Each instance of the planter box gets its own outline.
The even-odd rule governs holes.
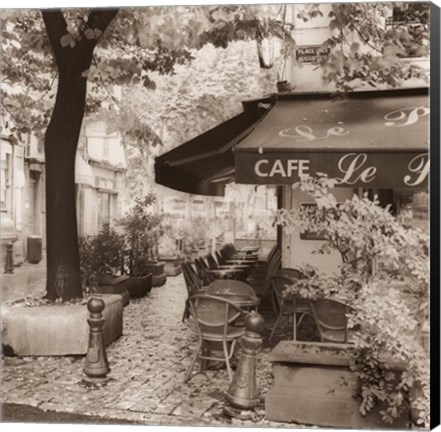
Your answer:
[[[167,264],[163,261],[158,261],[147,266],[149,272],[152,273],[152,286],[155,287],[161,286],[165,284],[167,276],[164,270],[165,264]]]
[[[360,401],[356,399],[357,385],[353,374],[349,369],[349,359],[345,352],[347,345],[310,343],[298,343],[291,341],[285,341],[278,344],[269,357],[273,365],[274,381],[272,386],[265,397],[265,412],[267,420],[313,425],[321,427],[353,428],[357,429],[368,428],[392,428],[403,429],[409,426],[409,412],[405,413],[402,417],[396,419],[392,425],[385,423],[381,418],[379,412],[383,407],[376,408],[363,417],[359,411]],[[302,352],[302,347],[315,347],[317,353],[310,353]],[[399,365],[396,370],[402,370]],[[326,346],[332,348],[327,351]]]
[[[152,273],[153,276],[161,274],[165,273],[164,272],[165,261],[159,261],[157,262],[151,263],[146,266],[147,271],[150,273]]]
[[[175,256],[164,256],[166,257],[161,257],[161,261],[165,261],[164,271],[167,276],[169,276],[173,277],[178,275],[181,273],[181,269],[179,259]]]
[[[130,278],[127,276],[121,276],[113,279],[109,277],[103,279],[103,278],[99,279],[99,285],[95,291],[98,294],[117,294],[122,296],[123,307],[129,304],[130,295],[127,289],[127,280]]]
[[[89,326],[87,322],[89,315],[86,304],[81,305],[48,305],[32,307],[2,306],[2,342],[6,349],[10,349],[15,355],[26,356],[84,355],[87,351],[89,332]],[[108,345],[122,335],[122,295],[95,295],[102,298],[105,303],[103,314],[105,319],[104,332],[104,344]]]
[[[162,273],[162,274],[152,276],[152,287],[158,287],[164,285],[166,282],[167,277],[166,273]]]
[[[142,276],[131,276],[126,280],[125,284],[125,288],[129,293],[131,298],[139,298],[143,297],[148,294],[151,290],[152,286],[152,275],[150,272],[148,275]]]

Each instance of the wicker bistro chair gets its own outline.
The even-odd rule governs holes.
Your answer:
[[[348,343],[350,338],[349,336],[347,314],[349,310],[348,306],[335,300],[327,299],[320,299],[322,300],[310,301],[309,304],[321,342]]]
[[[208,360],[218,361],[225,361],[230,381],[232,381],[233,376],[230,363],[230,360],[233,355],[236,342],[245,333],[245,328],[241,326],[235,326],[234,323],[237,319],[244,317],[244,311],[233,303],[223,298],[214,296],[198,294],[191,297],[187,300],[189,307],[190,313],[195,323],[198,336],[198,342],[191,362],[186,374],[184,382],[186,382],[190,379],[192,370],[198,358],[202,360],[201,365],[201,371]],[[222,351],[224,356],[209,355],[214,351],[212,345],[216,343],[222,346],[216,351]]]
[[[270,293],[272,306],[277,318],[269,338],[270,341],[283,318],[287,318],[288,322],[292,321],[292,326],[293,340],[297,341],[297,329],[300,325],[306,315],[311,315],[311,311],[309,307],[309,302],[304,299],[300,299],[291,294],[284,296],[283,291],[296,280],[294,278],[282,275],[277,272],[276,275],[271,278],[271,286]]]
[[[203,282],[199,277],[190,262],[181,262],[181,268],[183,273],[187,291],[187,298],[197,294],[203,293],[205,286]],[[182,321],[183,323],[189,316],[190,312],[188,307],[188,303],[186,301],[183,314]]]
[[[271,284],[271,279],[277,271],[281,266],[281,253],[277,250],[275,254],[273,255],[271,261],[267,265],[263,276],[259,278],[254,277],[251,275],[247,278],[246,282],[255,290],[256,294],[263,298],[267,296],[269,292]]]

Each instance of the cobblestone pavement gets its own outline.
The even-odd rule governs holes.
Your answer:
[[[273,379],[268,358],[269,346],[258,355],[258,385],[262,398],[262,404],[252,412],[247,412],[241,420],[223,415],[224,395],[229,385],[227,371],[221,367],[201,373],[196,364],[191,380],[184,385],[183,380],[197,339],[189,324],[181,322],[186,292],[182,275],[173,278],[168,278],[166,285],[152,289],[149,295],[141,299],[132,300],[124,310],[124,326],[123,335],[106,349],[111,370],[109,383],[102,387],[89,387],[82,384],[84,356],[50,357],[2,357],[2,402],[30,405],[41,409],[97,416],[150,425],[193,425],[291,427],[300,426],[267,422],[264,417],[263,396]]]

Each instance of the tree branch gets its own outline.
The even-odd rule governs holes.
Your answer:
[[[63,48],[60,41],[62,36],[67,33],[67,24],[62,12],[61,9],[46,10],[44,8],[41,12],[45,26],[49,39],[57,64],[58,64],[62,57]]]
[[[110,23],[117,14],[119,10],[118,8],[114,9],[95,9],[89,14],[89,18],[87,23],[89,28],[98,29],[104,32]]]

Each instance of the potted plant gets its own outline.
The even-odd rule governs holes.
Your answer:
[[[341,204],[327,191],[336,183],[323,175],[316,178],[304,177],[297,187],[314,197],[316,206],[305,207],[292,211],[281,210],[276,221],[287,229],[297,229],[301,232],[318,233],[323,240],[317,251],[324,255],[338,250],[343,260],[337,275],[321,274],[314,268],[304,268],[306,279],[300,279],[287,288],[287,292],[305,298],[316,299],[333,297],[349,305],[348,322],[351,333],[351,350],[347,352],[347,367],[356,383],[359,412],[363,417],[376,410],[384,422],[393,426],[410,409],[414,422],[421,426],[429,425],[429,364],[428,351],[425,342],[424,327],[428,319],[428,237],[423,231],[402,226],[388,210],[380,207],[377,201],[355,195]],[[391,371],[391,364],[403,366],[398,373]]]
[[[165,233],[161,238],[159,244],[159,251],[160,261],[165,262],[164,270],[167,276],[178,276],[181,272],[180,262],[181,260],[181,253],[179,247],[180,242],[178,236],[174,231],[171,225],[164,228]]]
[[[129,301],[129,297],[126,287],[127,276],[121,274],[121,262],[124,245],[124,239],[117,231],[108,224],[104,224],[101,230],[97,235],[79,238],[80,264],[80,269],[82,281],[83,291],[87,294],[91,292],[102,294],[119,294],[123,296],[123,304],[127,305]]]
[[[207,252],[208,252],[207,247],[210,239],[209,234],[215,230],[207,227],[213,224],[212,221],[208,221],[204,218],[198,216],[187,221],[178,228],[178,236],[183,239],[183,248],[182,253],[185,258],[191,260]]]
[[[152,207],[156,200],[156,196],[152,193],[141,199],[136,199],[135,204],[119,223],[125,234],[126,245],[131,254],[131,266],[130,273],[132,277],[142,278],[147,284],[151,279],[151,286],[159,286],[164,284],[166,280],[166,275],[164,271],[165,263],[158,260],[158,256],[159,240],[163,234],[162,221],[162,216],[153,212]]]

